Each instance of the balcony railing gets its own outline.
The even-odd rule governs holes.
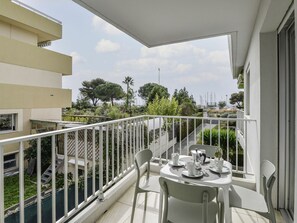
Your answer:
[[[104,193],[133,169],[134,155],[140,150],[147,148],[152,149],[154,156],[153,160],[161,164],[167,162],[173,152],[177,152],[181,154],[190,154],[189,146],[193,144],[203,144],[216,145],[224,149],[224,158],[232,163],[234,172],[244,174],[249,172],[248,161],[247,135],[245,130],[244,143],[240,142],[237,133],[238,123],[242,122],[255,128],[255,121],[245,119],[227,118],[213,118],[170,116],[158,116],[147,115],[94,124],[10,139],[0,141],[0,188],[0,223],[6,222],[10,216],[4,208],[4,161],[3,157],[6,146],[16,145],[19,149],[19,205],[14,217],[19,219],[19,222],[63,222],[70,218],[96,199],[103,200]],[[25,170],[25,156],[26,150],[35,145],[37,174],[36,183],[36,200],[27,205],[25,199],[25,186],[24,182]],[[46,144],[46,139],[50,143],[51,153],[51,163],[56,164],[58,160],[63,160],[62,168],[57,169],[56,165],[52,165],[51,170],[52,176],[47,193],[43,190],[42,177],[42,151]],[[62,184],[55,185],[59,181],[57,171],[63,174]],[[72,173],[73,181],[69,180],[69,173]],[[29,215],[34,217],[28,221]],[[51,203],[50,207],[45,205]],[[31,214],[33,209],[35,213]]]

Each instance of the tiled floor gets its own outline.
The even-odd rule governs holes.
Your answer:
[[[117,223],[129,223],[131,218],[133,198],[134,194],[134,186],[130,187],[126,193],[95,223],[110,223],[108,222]],[[137,204],[135,212],[134,221],[136,223],[158,223],[159,195],[155,193],[148,193],[147,204],[146,212],[145,210],[144,212],[145,194],[139,194],[138,197]],[[254,212],[238,209],[232,208],[232,221],[235,223],[270,223],[267,219],[263,218]],[[279,212],[276,213],[277,219],[277,223],[284,223],[281,216]]]

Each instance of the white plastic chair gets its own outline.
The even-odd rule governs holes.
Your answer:
[[[145,193],[145,204],[144,208],[146,209],[147,197],[147,192],[151,192],[160,193],[159,176],[150,176],[150,162],[152,158],[152,151],[148,149],[144,149],[144,150],[138,152],[135,156],[135,168],[137,172],[137,179],[136,183],[134,196],[133,203],[131,219],[131,223],[133,222],[135,210],[137,199],[137,195],[140,193]],[[141,176],[140,169],[143,164],[147,163],[147,167],[146,178],[144,184],[140,183]]]
[[[264,195],[260,194],[255,191],[242,187],[234,185],[232,185],[229,191],[230,208],[231,207],[239,208],[248,210],[253,211],[264,217],[268,219],[273,223],[276,223],[275,215],[274,210],[272,203],[271,196],[272,189],[275,179],[274,175],[276,170],[274,165],[268,160],[264,160],[261,164],[261,170],[263,182],[263,187]],[[221,216],[223,216],[224,210],[223,199],[223,195],[221,190],[219,193],[218,200],[221,204]]]
[[[218,207],[217,203],[213,201],[216,195],[216,191],[215,188],[208,187],[188,184],[173,181],[163,177],[160,177],[159,181],[161,186],[164,193],[164,208],[162,212],[162,223],[166,223],[170,222],[179,223],[185,222],[186,223],[216,223],[216,216],[218,212]]]

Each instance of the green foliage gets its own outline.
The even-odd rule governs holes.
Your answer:
[[[147,83],[145,84],[139,88],[138,92],[138,96],[142,98],[142,99],[146,101],[147,104],[148,97],[153,88],[159,84],[153,83]]]
[[[51,137],[46,137],[41,139],[41,170],[43,173],[46,169],[51,163],[51,156],[52,148]],[[29,148],[25,150],[25,159],[29,160],[32,159],[36,159],[37,161],[37,140],[32,140],[29,142],[30,146]]]
[[[77,110],[82,110],[87,109],[92,107],[91,103],[90,103],[88,98],[83,96],[80,94],[77,99],[75,104],[74,102],[72,105],[73,108],[79,109]]]
[[[196,106],[190,101],[187,100],[185,101],[179,106],[180,110],[180,115],[185,116],[192,116],[196,111]]]
[[[224,101],[219,101],[218,104],[219,108],[222,109],[226,106],[226,102]]]
[[[231,94],[231,96],[229,100],[230,100],[230,104],[234,105],[235,104],[237,108],[241,109],[242,107],[243,109],[244,97],[244,93],[243,91],[239,91],[241,92]]]
[[[5,209],[17,204],[19,204],[19,175],[15,175],[13,176],[5,177],[4,180],[4,203]],[[32,177],[28,176],[30,175],[24,174],[24,181],[25,195],[25,199],[27,199],[37,194],[36,176]]]
[[[127,85],[126,94],[126,112],[127,110],[128,112],[129,104],[131,109],[131,104],[134,96],[134,92],[132,88],[129,86],[133,86],[134,85],[134,81],[132,77],[128,76],[127,76],[123,79],[125,80],[121,83],[123,83]]]
[[[106,82],[105,84],[99,85],[99,86],[95,88],[95,94],[97,98],[104,102],[111,102],[112,106],[114,105],[114,100],[119,100],[123,98],[125,94],[121,86],[118,84],[110,82]]]
[[[168,93],[168,89],[165,87],[161,85],[155,84],[148,94],[147,99],[146,97],[146,102],[147,104],[153,101],[156,98],[157,94],[159,98],[169,98],[170,94]]]
[[[171,99],[162,98],[160,99],[157,95],[156,97],[151,104],[150,102],[148,106],[148,114],[153,115],[169,115],[174,116],[179,115],[178,103],[177,102],[174,97],[170,100]]]
[[[175,89],[173,96],[178,102],[179,106],[180,105],[186,101],[187,101],[195,105],[196,105],[196,101],[194,100],[193,95],[189,96],[189,94],[185,87],[181,89],[178,91],[179,90]]]
[[[113,120],[124,118],[126,118],[130,116],[126,113],[121,112],[119,108],[115,106],[113,106],[109,108],[108,111],[107,116]]]
[[[219,133],[218,129],[211,129],[213,130],[207,129],[206,130],[205,128],[203,138],[204,136],[204,144],[207,145],[212,145],[219,146],[218,139]],[[232,164],[236,164],[236,134],[234,130],[229,129],[229,157]],[[227,157],[227,148],[228,134],[228,130],[226,129],[221,129],[220,132],[220,147],[223,151],[223,157],[226,161]],[[239,153],[238,160],[239,166],[243,166],[243,158],[242,153],[243,155],[243,150],[239,143],[238,144],[238,155]],[[202,133],[200,133],[199,137],[198,144],[202,144]],[[210,143],[210,139],[211,141],[213,143]]]
[[[83,87],[79,89],[82,95],[86,98],[91,100],[94,107],[95,106],[96,106],[99,100],[100,99],[96,96],[95,89],[99,86],[105,84],[105,81],[102,79],[98,78],[90,81],[83,81],[82,84]]]

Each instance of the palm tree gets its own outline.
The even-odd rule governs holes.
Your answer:
[[[134,85],[134,81],[132,77],[128,76],[126,76],[123,82],[123,83],[127,85],[126,101],[126,110],[128,109],[129,103],[129,99],[131,96],[130,91],[131,93],[130,86],[133,86]]]

